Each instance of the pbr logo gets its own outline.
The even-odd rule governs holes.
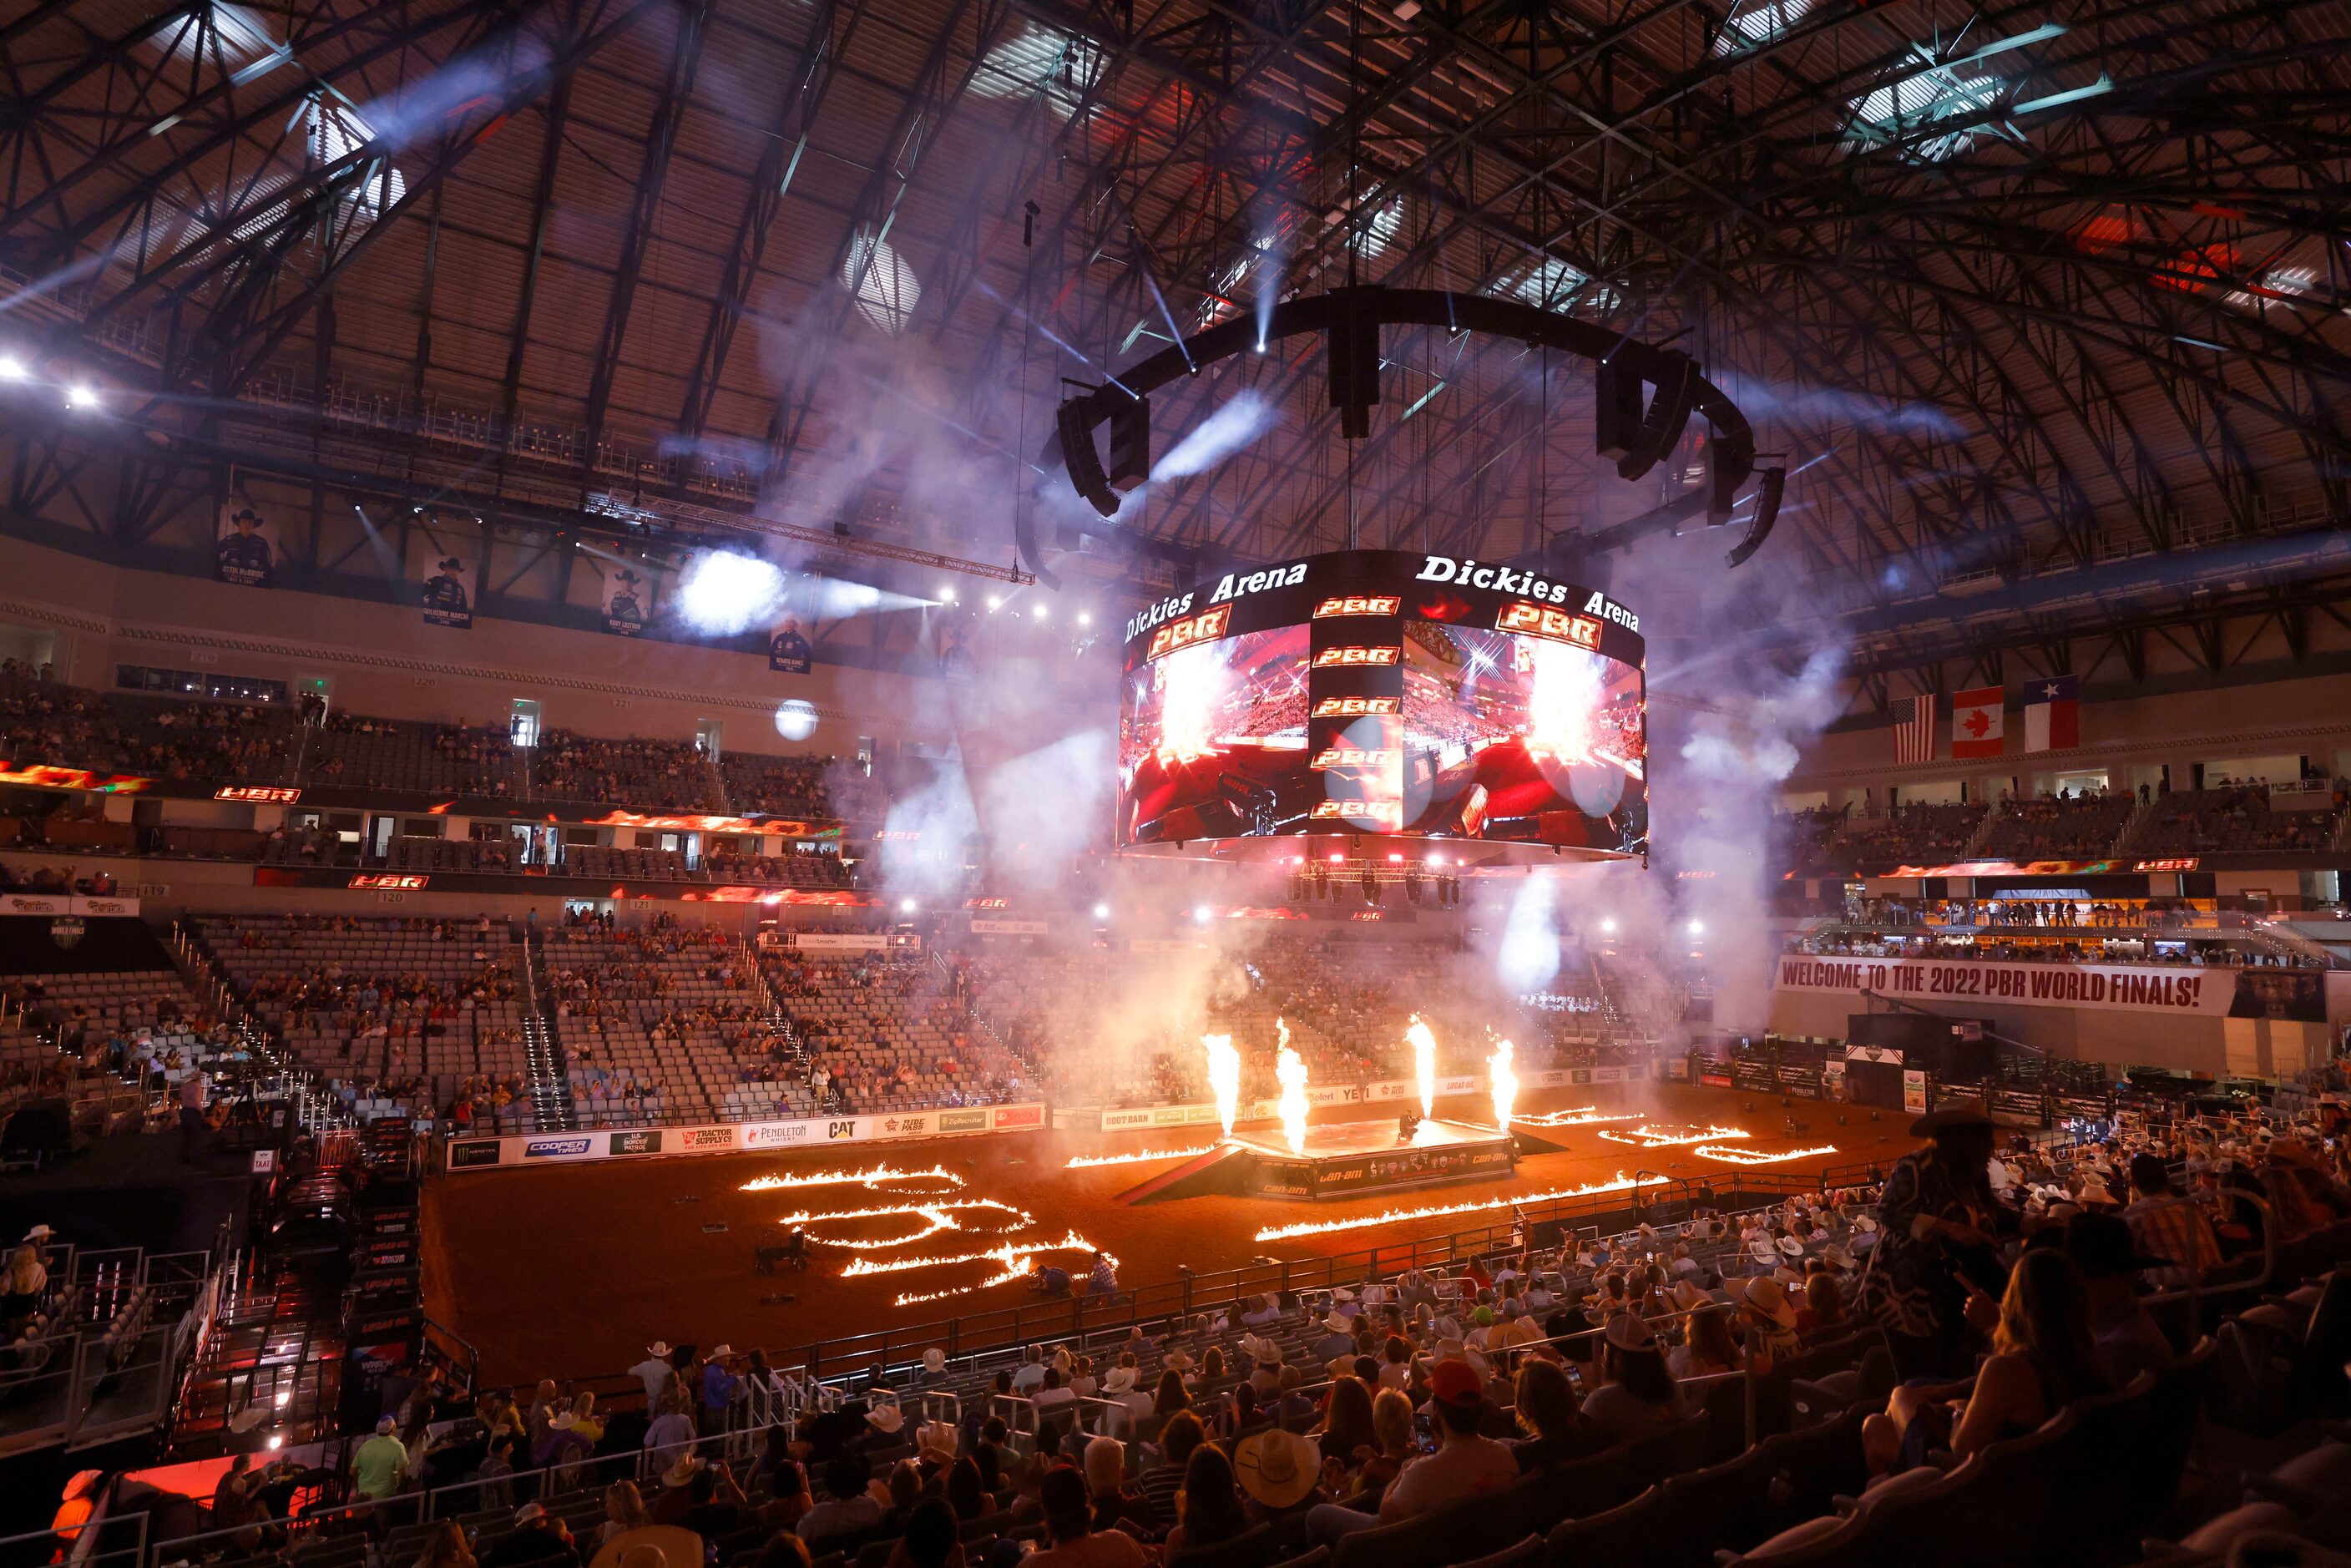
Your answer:
[[[532,1140],[525,1145],[525,1157],[560,1157],[582,1155],[590,1151],[591,1140],[586,1137]]]

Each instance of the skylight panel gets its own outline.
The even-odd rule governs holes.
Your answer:
[[[1048,27],[1034,26],[994,47],[977,66],[969,90],[983,97],[1003,99],[1025,99],[1040,93],[1065,116],[1077,110],[1099,78],[1105,59],[1098,47]]]
[[[1961,62],[1939,64],[1927,49],[1917,48],[1912,64],[1902,74],[1848,102],[1847,146],[1857,151],[1893,145],[1904,158],[1916,162],[1938,162],[1958,156],[1984,137],[2014,134],[1998,116],[2007,82],[1999,77],[1968,72]]]
[[[1771,43],[1793,28],[1810,10],[1810,0],[1750,0],[1735,7],[1717,35],[1713,47],[1715,54],[1727,56]]]
[[[922,295],[921,284],[911,266],[885,240],[876,235],[862,233],[853,239],[842,267],[841,282],[852,290],[857,309],[872,327],[888,333],[898,333],[908,324]]]

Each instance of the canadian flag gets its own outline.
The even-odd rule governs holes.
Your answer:
[[[2001,686],[1959,691],[1953,696],[1953,758],[1981,758],[2001,756],[2004,747],[2005,689]]]

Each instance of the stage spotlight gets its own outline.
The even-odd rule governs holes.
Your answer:
[[[903,915],[910,915],[915,912],[917,906],[913,898],[901,899],[899,905],[899,912]]]
[[[1601,930],[1604,935],[1614,935],[1617,931],[1616,924],[1613,918],[1606,918],[1601,924]]]
[[[807,739],[818,728],[819,712],[812,704],[801,699],[789,699],[779,705],[774,715],[775,727],[780,737],[795,742]]]
[[[951,605],[957,601],[955,590],[951,587],[943,587],[940,591],[941,602]]]
[[[1110,917],[1111,911],[1110,906],[1106,904],[1097,904],[1093,908],[1093,917],[1097,920],[1105,920]]]
[[[1040,601],[1032,607],[1033,617],[1040,622],[1046,621],[1049,617],[1049,607],[1045,602]]]
[[[99,395],[92,388],[83,384],[76,384],[68,388],[64,399],[70,409],[86,410],[97,407],[99,401]]]
[[[697,631],[709,635],[737,635],[773,614],[782,601],[784,588],[783,573],[772,561],[734,550],[709,550],[691,558],[678,580],[676,601],[681,616]]]
[[[1077,623],[1081,627],[1091,625],[1091,614],[1081,610],[1076,618]]]
[[[991,596],[987,602],[987,610],[992,613],[1001,608],[1002,601],[1000,597]]]
[[[1212,913],[1209,907],[1204,904],[1194,908],[1194,917],[1196,922],[1204,924],[1210,920]]]
[[[28,379],[30,372],[26,363],[14,355],[0,355],[0,381],[19,382]]]
[[[1328,856],[1329,863],[1335,865],[1344,864],[1344,854],[1334,852]]]
[[[1705,929],[1701,922],[1694,920],[1689,923],[1688,933],[1693,936],[1702,936]]]

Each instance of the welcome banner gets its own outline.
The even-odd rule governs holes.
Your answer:
[[[1789,955],[1779,958],[1774,987],[1782,991],[1859,995],[1865,991],[1918,1003],[1981,1003],[2220,1017],[2231,1015],[2244,975],[2236,969],[2154,966],[2102,966],[1828,956]]]

